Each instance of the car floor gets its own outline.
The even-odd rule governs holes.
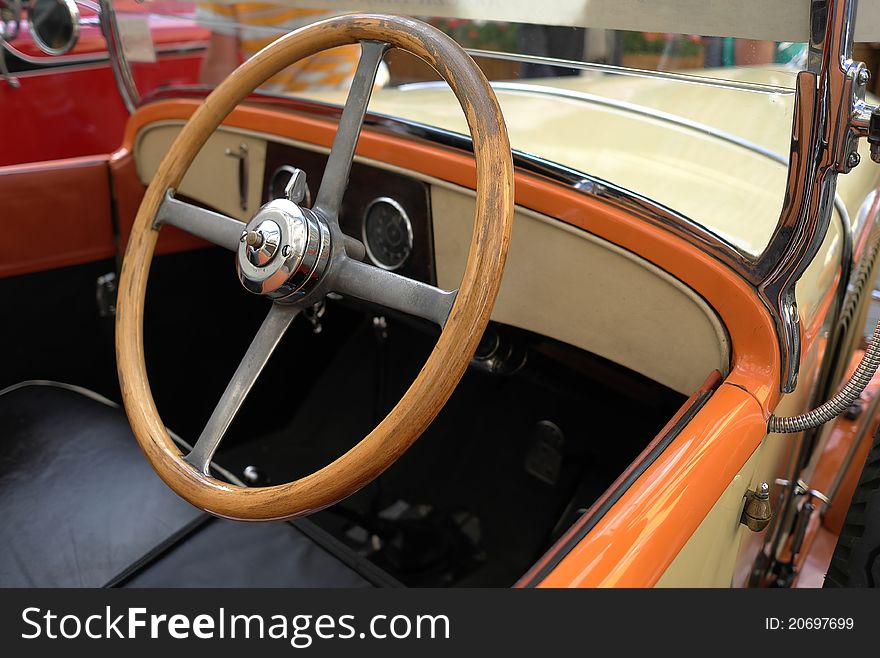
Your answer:
[[[675,411],[665,407],[633,415],[630,404],[595,382],[558,380],[536,355],[518,375],[502,377],[470,369],[439,416],[409,451],[375,482],[343,502],[310,518],[409,586],[511,586],[566,526],[559,525],[564,516],[572,519],[601,494]],[[221,452],[217,462],[239,474],[249,465],[257,468],[268,484],[287,482],[317,470],[345,452],[372,429],[409,386],[433,346],[434,339],[402,322],[388,322],[387,337],[381,340],[367,318],[342,345],[303,400],[291,400],[291,421],[276,431]],[[540,423],[548,421],[558,427],[564,439],[558,449],[561,458],[553,482],[538,478],[526,464],[540,438]],[[626,433],[619,428],[621,413],[629,414]],[[329,310],[326,323],[334,321]]]
[[[501,327],[524,345],[525,363],[515,374],[495,375],[471,367],[442,411],[411,449],[375,482],[339,504],[309,518],[406,585],[437,586],[507,586],[513,584],[551,544],[618,476],[673,414],[684,398],[646,379],[579,350],[518,330]],[[432,348],[437,334],[390,315],[381,332],[374,326],[375,313],[340,302],[330,302],[317,335],[305,316],[297,318],[274,353],[222,442],[217,461],[240,476],[248,465],[262,473],[262,484],[275,484],[301,477],[331,462],[371,431],[410,385]],[[208,249],[155,258],[148,289],[144,328],[146,358],[153,395],[165,424],[192,444],[197,438],[269,308],[266,301],[241,291],[227,251]],[[114,267],[110,261],[21,277],[3,282],[5,297],[16,302],[1,332],[15,348],[4,365],[3,386],[27,379],[51,379],[84,386],[119,401],[113,350],[113,317],[99,317],[95,303],[95,279]],[[187,284],[198,271],[212,284],[199,289]],[[44,304],[46,290],[53,293],[52,304]]]

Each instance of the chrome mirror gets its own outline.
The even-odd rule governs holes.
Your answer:
[[[11,41],[17,37],[19,29],[22,12],[22,7],[21,0],[0,0],[0,42],[5,41]]]
[[[31,0],[28,15],[30,30],[36,44],[44,53],[51,55],[60,55],[66,53],[72,49],[76,43],[79,35],[79,11],[74,0]]]

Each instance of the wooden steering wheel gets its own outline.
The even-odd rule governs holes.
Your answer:
[[[118,371],[125,409],[137,440],[156,472],[176,493],[194,505],[221,517],[243,520],[274,520],[306,515],[336,503],[365,486],[397,460],[435,418],[462,377],[487,324],[498,292],[509,242],[513,213],[513,165],[506,128],[493,90],[475,63],[456,43],[436,29],[413,19],[379,15],[347,15],[319,22],[282,37],[242,65],[212,92],[181,130],[151,182],[135,220],[122,267],[117,307],[116,340]],[[367,436],[334,462],[299,480],[277,486],[245,488],[210,477],[209,462],[236,413],[271,354],[298,311],[322,300],[328,292],[337,292],[432,320],[442,327],[441,335],[416,379],[387,417]],[[381,59],[391,46],[407,51],[426,61],[448,82],[464,111],[473,140],[477,179],[476,214],[467,264],[458,291],[446,291],[361,262],[362,244],[341,233],[338,216],[363,118]],[[149,269],[161,224],[172,224],[236,252],[239,276],[246,288],[272,299],[272,306],[190,454],[183,455],[168,434],[154,403],[145,367],[142,318]],[[225,117],[256,88],[290,64],[328,48],[359,43],[363,50],[312,210],[299,207],[295,193],[269,202],[246,224],[175,199],[174,192],[198,152]]]

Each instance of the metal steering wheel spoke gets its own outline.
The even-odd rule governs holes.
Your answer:
[[[169,189],[155,216],[153,227],[157,228],[163,225],[172,225],[189,233],[232,251],[237,251],[245,225],[243,222],[213,211],[207,210],[174,198],[173,190]]]
[[[331,287],[334,291],[431,321],[442,328],[445,324],[457,295],[457,291],[449,291],[349,258],[343,258],[338,262]]]
[[[255,336],[197,441],[185,460],[204,474],[208,474],[210,462],[221,441],[245,399],[277,346],[299,311],[295,306],[273,303],[269,312]]]
[[[347,184],[356,146],[366,110],[383,56],[390,47],[388,43],[377,41],[361,41],[362,52],[340,120],[314,206],[315,210],[331,221],[336,221]]]

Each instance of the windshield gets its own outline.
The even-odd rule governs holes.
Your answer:
[[[452,37],[470,52],[495,87],[515,150],[633,191],[700,223],[745,255],[758,256],[770,240],[784,196],[795,77],[807,60],[804,42],[780,41],[439,16],[418,16]],[[137,81],[163,52],[179,48],[171,29],[190,25],[186,46],[199,60],[188,81],[173,80],[174,87],[215,85],[224,79],[236,66],[286,32],[338,13],[326,2],[284,4],[151,1],[145,5],[115,1],[123,44]],[[403,51],[391,50],[380,72],[368,111],[397,119],[467,135],[464,117],[449,89],[426,64]],[[261,93],[343,105],[360,50],[352,45],[326,52],[294,65],[274,76],[260,89]],[[132,23],[147,20],[154,53]],[[155,89],[138,89],[148,99]]]

